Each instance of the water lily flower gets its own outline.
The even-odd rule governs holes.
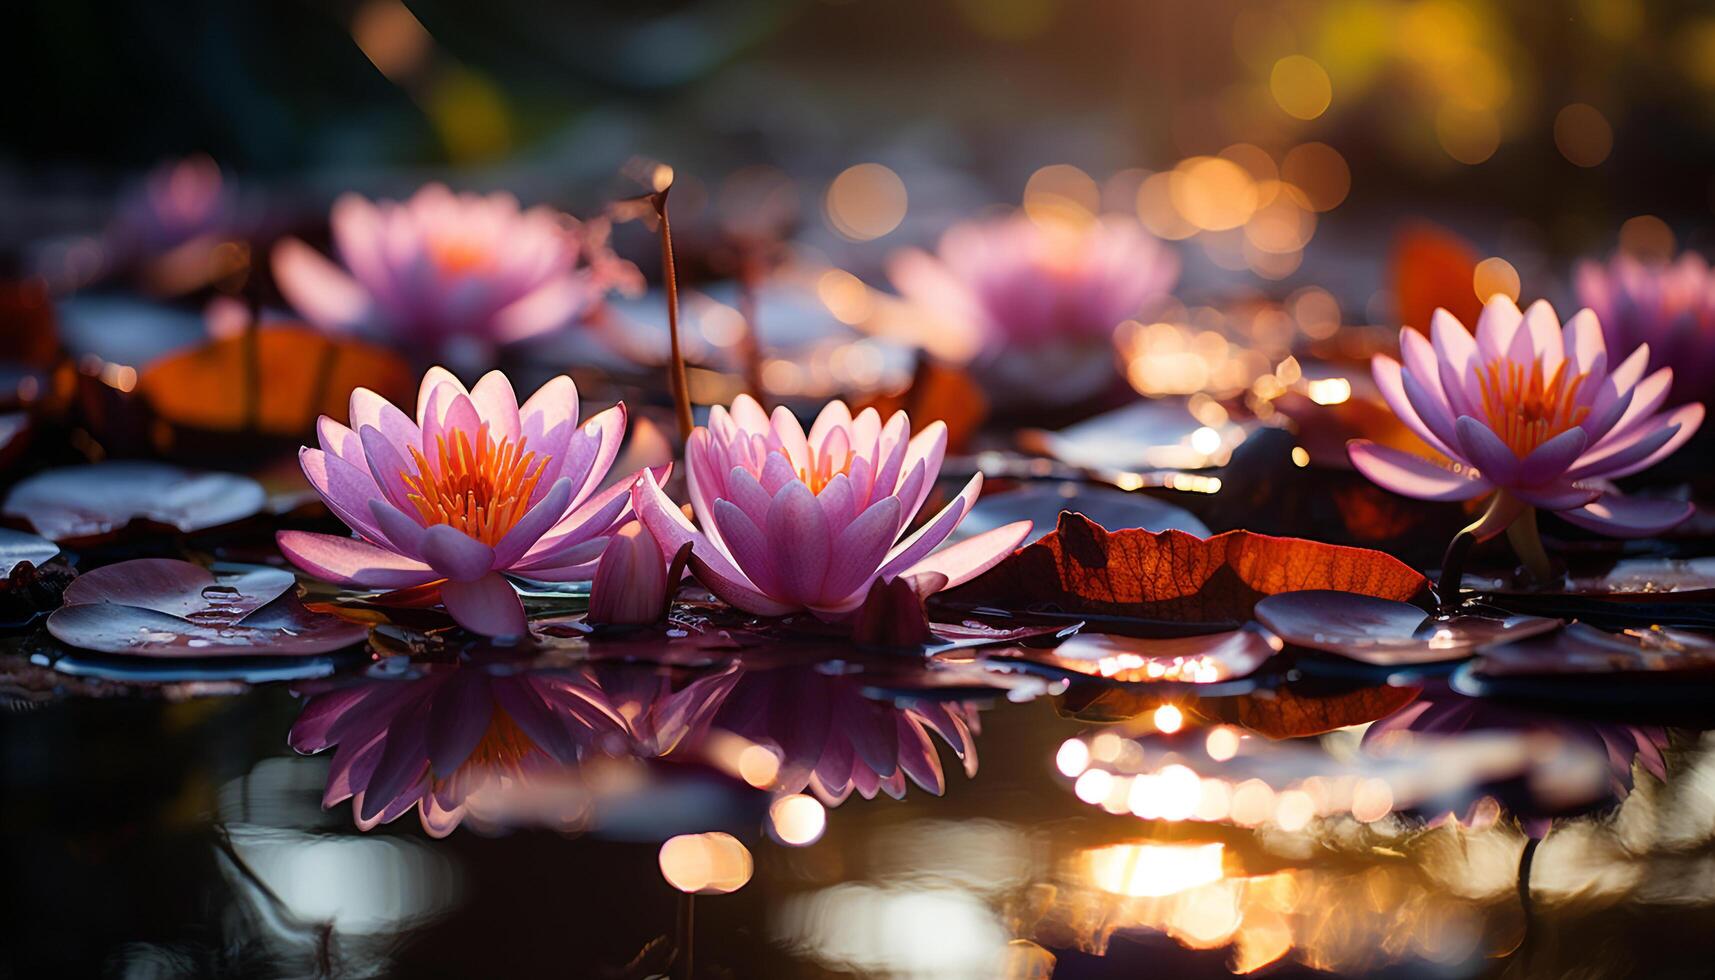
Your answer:
[[[1648,264],[1628,255],[1618,254],[1606,266],[1589,260],[1579,265],[1574,278],[1579,300],[1598,315],[1610,350],[1628,350],[1647,344],[1650,350],[1649,366],[1653,371],[1670,365],[1678,369],[1666,404],[1674,405],[1707,400],[1715,389],[1715,274],[1702,256],[1687,252],[1672,264]]]
[[[417,664],[409,678],[363,679],[312,694],[291,730],[288,741],[297,752],[309,754],[335,749],[322,803],[325,809],[351,798],[356,826],[366,831],[416,809],[427,834],[445,838],[463,821],[470,803],[486,789],[563,771],[606,743],[625,744],[625,723],[599,691],[576,676],[458,664]]]
[[[1348,445],[1352,463],[1372,481],[1395,492],[1425,500],[1467,500],[1494,495],[1489,512],[1468,530],[1483,540],[1522,521],[1513,539],[1529,563],[1539,573],[1546,564],[1533,530],[1535,509],[1548,510],[1577,525],[1614,536],[1650,535],[1671,528],[1692,513],[1689,502],[1624,498],[1604,482],[1641,471],[1678,449],[1701,424],[1704,409],[1698,403],[1661,413],[1674,377],[1670,367],[1645,375],[1651,350],[1644,344],[1621,358],[1610,355],[1597,315],[1585,309],[1561,325],[1552,307],[1540,300],[1522,314],[1511,300],[1499,295],[1487,303],[1473,336],[1451,314],[1437,309],[1431,324],[1432,340],[1409,328],[1401,332],[1402,362],[1378,354],[1372,365],[1376,382],[1395,415],[1433,449],[1454,462],[1451,467],[1359,438]]]
[[[930,319],[924,346],[953,359],[968,360],[989,391],[1010,401],[1052,401],[1063,391],[1083,393],[1113,374],[1112,337],[1116,327],[1166,297],[1180,273],[1176,255],[1136,223],[1112,217],[1079,221],[1013,216],[955,225],[945,233],[935,254],[912,248],[893,255],[887,272],[902,297]],[[1040,377],[1060,377],[1067,383],[1043,386]]]
[[[415,421],[373,392],[359,387],[350,398],[350,428],[324,416],[318,422],[319,448],[302,448],[299,459],[306,476],[330,509],[358,535],[355,539],[300,531],[281,531],[276,538],[284,555],[310,574],[343,585],[376,589],[411,588],[437,582],[445,610],[466,629],[490,636],[522,635],[527,630],[522,604],[504,572],[546,582],[590,579],[611,535],[628,521],[632,477],[600,490],[627,427],[623,402],[580,424],[576,385],[563,375],[548,381],[521,408],[507,378],[493,371],[468,390],[449,372],[437,366],[422,378]]]
[[[224,235],[232,231],[236,207],[233,193],[217,163],[207,155],[195,155],[163,164],[150,172],[138,187],[126,194],[118,206],[115,229],[122,245],[149,254],[164,252],[196,239]]]
[[[297,239],[285,239],[273,251],[273,270],[282,294],[302,315],[327,330],[367,330],[439,355],[486,362],[494,346],[566,326],[598,301],[614,283],[617,265],[606,253],[604,227],[583,235],[570,218],[544,206],[522,209],[511,194],[455,194],[443,185],[430,183],[404,202],[373,202],[351,193],[334,202],[329,223],[342,269]]]
[[[875,409],[865,409],[855,419],[842,401],[828,403],[807,434],[790,411],[777,407],[771,419],[750,396],[740,396],[729,410],[715,405],[706,427],[696,427],[687,443],[688,488],[700,530],[689,522],[650,474],[642,474],[632,502],[640,518],[668,554],[691,542],[690,566],[703,584],[729,604],[758,615],[775,616],[806,610],[830,622],[845,619],[862,605],[873,582],[899,578],[949,588],[965,582],[1001,561],[1029,534],[1030,522],[1022,521],[991,530],[936,552],[975,503],[983,482],[979,472],[945,508],[913,534],[901,537],[933,488],[946,449],[947,427],[938,420],[913,437],[907,415],[898,411],[884,425]]]

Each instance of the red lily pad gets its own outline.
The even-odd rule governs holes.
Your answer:
[[[50,616],[46,627],[53,636],[69,646],[105,653],[164,658],[320,654],[359,644],[368,636],[368,627],[337,617],[310,612],[297,599],[293,574],[279,569],[258,568],[216,572],[192,563],[169,559],[138,559],[98,568],[79,577],[65,592],[65,605]]]
[[[1267,595],[1312,589],[1331,589],[1398,601],[1424,598],[1429,582],[1417,571],[1379,551],[1236,531],[1205,538],[1174,530],[1157,533],[1138,530],[1109,532],[1080,514],[1062,513],[1057,531],[1020,550],[977,579],[945,594],[947,600],[979,606],[1045,610],[1087,617],[1112,617],[1097,627],[1107,632],[1151,631],[1160,635],[1182,635],[1234,629],[1251,619],[1257,602]]]
[[[1292,645],[1331,653],[1376,666],[1391,667],[1461,660],[1482,649],[1550,632],[1562,626],[1559,620],[1528,616],[1489,617],[1428,614],[1412,604],[1343,592],[1313,590],[1272,595],[1256,603],[1255,614],[1262,624]]]
[[[58,542],[86,542],[113,534],[136,522],[164,526],[187,534],[239,521],[257,514],[267,503],[266,491],[252,479],[234,474],[195,472],[153,462],[113,461],[43,471],[15,485],[5,500],[4,516],[25,520],[42,536]]]

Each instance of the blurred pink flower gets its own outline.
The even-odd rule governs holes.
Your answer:
[[[873,408],[853,418],[844,402],[829,402],[806,435],[798,420],[782,406],[770,418],[750,396],[739,396],[730,411],[715,405],[706,427],[696,427],[687,443],[688,488],[701,531],[692,526],[648,473],[635,488],[633,503],[641,520],[668,553],[691,541],[690,564],[701,582],[728,603],[757,615],[776,616],[807,609],[827,621],[845,619],[863,603],[873,582],[901,577],[937,587],[953,587],[992,567],[1013,550],[1031,530],[1028,520],[999,527],[934,553],[974,505],[983,483],[979,472],[943,510],[911,536],[900,538],[934,487],[946,447],[947,429],[939,420],[911,438],[908,416],[898,411],[884,426]]]
[[[1578,265],[1574,279],[1579,299],[1599,317],[1609,349],[1628,350],[1648,344],[1650,369],[1672,366],[1678,369],[1667,403],[1673,405],[1706,400],[1715,389],[1715,277],[1707,261],[1697,254],[1687,253],[1671,264],[1647,264],[1624,254],[1615,256],[1606,266],[1589,260]]]
[[[317,425],[321,448],[303,448],[299,458],[305,474],[331,510],[360,536],[351,538],[297,531],[280,531],[277,542],[287,557],[309,573],[342,585],[396,590],[441,581],[440,594],[448,613],[469,630],[488,635],[520,635],[528,631],[521,602],[503,571],[546,582],[590,579],[609,536],[627,521],[633,477],[598,491],[618,451],[627,422],[623,402],[580,425],[576,386],[564,376],[550,380],[520,408],[510,383],[501,372],[491,372],[469,391],[451,374],[437,366],[424,375],[414,420],[366,388],[352,392],[349,428],[324,416]]]
[[[1376,382],[1395,415],[1432,448],[1456,462],[1452,469],[1361,438],[1348,444],[1352,463],[1375,483],[1404,495],[1429,500],[1464,500],[1500,493],[1477,536],[1493,536],[1532,507],[1553,511],[1579,526],[1618,536],[1649,535],[1671,528],[1691,514],[1691,503],[1625,498],[1599,482],[1641,471],[1678,449],[1702,423],[1703,407],[1695,403],[1661,414],[1674,374],[1669,367],[1645,376],[1650,349],[1643,345],[1614,365],[1595,314],[1583,310],[1562,327],[1552,307],[1540,300],[1522,314],[1511,300],[1499,295],[1486,304],[1474,337],[1451,314],[1437,309],[1432,319],[1432,341],[1409,329],[1401,330],[1402,363],[1380,354],[1372,362]]]
[[[486,361],[494,346],[567,326],[622,281],[630,265],[612,258],[605,247],[605,225],[584,229],[565,216],[542,205],[524,211],[510,194],[456,194],[441,184],[428,184],[404,202],[373,202],[351,193],[336,200],[329,221],[341,268],[295,238],[281,241],[273,253],[274,274],[280,290],[300,314],[326,329],[371,331],[440,355]]]
[[[140,186],[125,196],[118,208],[117,231],[127,246],[152,254],[169,250],[198,238],[229,233],[234,219],[235,201],[218,164],[207,155],[194,155],[160,165],[149,173]]]
[[[882,791],[896,799],[904,797],[908,778],[923,789],[940,796],[946,786],[941,761],[928,734],[933,731],[954,750],[969,776],[975,776],[977,761],[973,734],[978,731],[978,716],[974,705],[923,698],[904,708],[865,696],[862,678],[825,672],[810,665],[741,671],[706,724],[779,749],[782,763],[773,790],[784,795],[808,789],[830,806],[844,801],[854,789],[867,800]]]
[[[425,831],[436,838],[450,834],[466,816],[467,803],[484,791],[563,771],[608,740],[626,739],[625,726],[598,689],[575,677],[553,673],[488,669],[463,664],[416,664],[411,678],[367,678],[311,696],[288,736],[292,748],[305,755],[335,749],[323,799],[324,809],[352,798],[355,822],[365,831],[416,808]]]
[[[1021,215],[956,225],[945,233],[935,254],[909,248],[892,257],[888,274],[905,299],[938,313],[945,319],[979,329],[983,348],[1038,348],[1057,344],[1092,342],[1107,346],[1117,326],[1169,292],[1179,273],[1178,257],[1134,222],[1111,218],[1080,223],[1065,221],[1038,221]]]

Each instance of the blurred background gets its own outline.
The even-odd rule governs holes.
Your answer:
[[[870,281],[891,248],[930,244],[949,223],[989,205],[1066,199],[1078,206],[1137,213],[1158,237],[1187,241],[1185,283],[1280,290],[1311,280],[1333,291],[1350,317],[1382,320],[1392,313],[1379,265],[1399,221],[1421,216],[1455,229],[1510,265],[1526,296],[1554,294],[1572,257],[1627,246],[1653,253],[1695,243],[1711,209],[1711,90],[1715,88],[1715,17],[1702,3],[1583,0],[1538,5],[1461,0],[1212,0],[1194,5],[1118,0],[1062,4],[1046,0],[733,0],[588,4],[277,0],[238,5],[200,1],[166,12],[153,3],[67,1],[19,8],[0,46],[10,105],[0,164],[0,244],[12,265],[41,240],[99,229],[127,181],[163,161],[206,152],[242,187],[266,188],[275,231],[306,222],[341,189],[402,194],[429,177],[472,188],[500,187],[586,215],[604,204],[625,161],[640,155],[672,163],[685,222],[723,202],[751,211],[731,182],[783,174],[789,237]],[[1176,169],[1193,178],[1177,187],[1147,177]]]

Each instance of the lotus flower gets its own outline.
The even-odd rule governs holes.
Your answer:
[[[126,195],[119,205],[115,230],[125,245],[150,255],[169,250],[196,239],[229,233],[235,217],[235,203],[218,164],[207,156],[195,155],[161,165],[149,173],[140,186]]]
[[[357,539],[297,531],[280,531],[277,542],[287,557],[308,573],[342,585],[378,589],[410,588],[437,582],[446,611],[465,628],[487,635],[520,635],[527,631],[522,604],[503,571],[546,582],[588,580],[611,535],[627,521],[633,477],[599,491],[617,452],[627,424],[623,402],[579,425],[577,387],[563,375],[548,381],[521,408],[505,375],[492,371],[469,391],[449,372],[436,367],[424,375],[414,420],[368,389],[355,389],[350,400],[350,428],[323,416],[317,428],[321,447],[300,450],[301,468],[331,510],[358,535]]]
[[[701,530],[693,526],[647,473],[635,488],[633,502],[641,520],[668,554],[691,542],[690,564],[701,582],[726,602],[757,615],[778,616],[806,609],[829,622],[846,619],[863,604],[872,583],[902,577],[922,585],[918,594],[963,583],[998,563],[1030,533],[1028,520],[996,528],[935,553],[975,503],[983,482],[979,472],[943,510],[913,534],[900,538],[932,490],[946,450],[947,427],[938,420],[913,438],[906,413],[897,412],[883,426],[878,412],[867,408],[854,419],[842,401],[828,403],[807,435],[795,417],[782,407],[770,418],[749,396],[740,396],[730,410],[714,406],[707,426],[695,429],[686,445],[689,493]]]
[[[1667,403],[1671,405],[1707,400],[1715,385],[1715,277],[1707,261],[1695,253],[1685,253],[1673,264],[1649,265],[1622,253],[1605,266],[1594,262],[1583,262],[1574,275],[1579,299],[1597,314],[1610,349],[1625,350],[1648,344],[1651,370],[1673,365],[1678,369]]]
[[[417,808],[426,833],[443,838],[459,825],[472,798],[484,790],[572,766],[606,739],[625,739],[625,724],[606,702],[601,691],[572,676],[457,664],[414,665],[413,676],[403,679],[364,679],[312,695],[292,728],[288,741],[296,751],[308,754],[335,748],[322,806],[326,808],[351,798],[358,828],[368,830]]]
[[[1695,404],[1659,413],[1673,382],[1671,367],[1645,375],[1650,353],[1647,345],[1611,360],[1601,326],[1593,312],[1581,311],[1562,327],[1552,307],[1540,300],[1522,314],[1511,300],[1497,295],[1484,307],[1474,338],[1451,314],[1438,309],[1432,319],[1432,341],[1409,329],[1401,331],[1402,363],[1380,354],[1373,361],[1374,378],[1395,415],[1432,448],[1455,462],[1452,468],[1365,440],[1353,440],[1348,447],[1353,464],[1375,483],[1404,495],[1429,500],[1466,500],[1498,494],[1488,516],[1472,530],[1481,538],[1495,535],[1535,507],[1552,511],[1576,525],[1616,536],[1650,535],[1671,528],[1691,514],[1691,503],[1624,498],[1600,482],[1639,472],[1675,451],[1702,423],[1703,407]]]
[[[905,300],[930,317],[934,336],[925,336],[925,346],[944,355],[970,361],[989,392],[1008,401],[1058,402],[1074,391],[1080,398],[1113,375],[1112,338],[1115,328],[1167,295],[1180,271],[1177,257],[1136,223],[1113,218],[1082,223],[1015,216],[957,225],[945,232],[936,254],[910,248],[891,258],[888,276]],[[1036,380],[1045,376],[1060,377],[1064,383],[1045,387]]]
[[[369,331],[440,354],[486,361],[494,346],[559,328],[573,321],[612,287],[616,266],[605,252],[604,229],[594,225],[592,234],[580,235],[567,217],[543,206],[522,210],[512,195],[455,194],[440,184],[429,184],[405,202],[373,202],[349,193],[333,205],[329,223],[343,270],[297,239],[282,240],[273,253],[274,274],[282,294],[301,314],[326,329]]]

